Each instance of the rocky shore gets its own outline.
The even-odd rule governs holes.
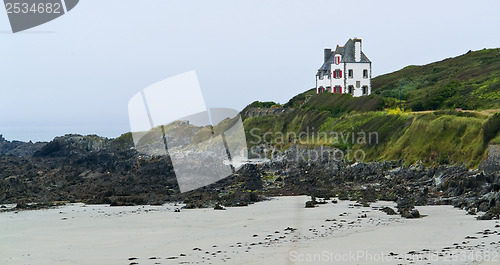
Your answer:
[[[472,170],[460,165],[445,165],[430,168],[419,164],[407,165],[402,161],[388,161],[368,163],[349,163],[335,159],[328,155],[315,157],[303,154],[313,149],[294,145],[284,153],[272,160],[258,164],[248,164],[229,177],[211,185],[191,192],[180,194],[173,169],[166,157],[140,155],[134,150],[130,134],[114,139],[92,136],[68,135],[56,138],[49,143],[19,144],[12,150],[13,143],[2,139],[0,146],[0,204],[17,204],[17,209],[43,207],[66,202],[81,202],[89,204],[133,205],[160,204],[167,202],[184,202],[187,208],[197,208],[221,206],[244,206],[270,196],[305,195],[326,199],[337,197],[342,200],[353,200],[367,205],[380,199],[397,202],[397,212],[407,218],[419,218],[419,212],[414,210],[414,206],[427,205],[454,205],[481,219],[498,219],[500,211],[500,174],[493,158],[484,161],[479,169]]]

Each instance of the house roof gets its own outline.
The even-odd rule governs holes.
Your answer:
[[[336,54],[340,54],[342,59],[341,62],[348,62],[346,63],[356,62],[355,59],[354,52],[355,54],[355,47],[353,39],[349,39],[344,46],[341,46],[337,45],[336,50],[332,51],[328,59],[318,70],[319,71],[330,71],[331,69],[331,64],[335,63],[334,62],[334,59]],[[367,62],[371,62],[363,52],[361,52],[361,58],[360,62],[367,63]]]

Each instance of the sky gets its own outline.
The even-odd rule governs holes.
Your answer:
[[[499,17],[500,1],[404,1],[260,0],[223,1],[121,0],[81,0],[77,6],[65,15],[35,28],[13,34],[6,13],[0,11],[0,132],[7,140],[46,141],[67,133],[94,134],[114,138],[130,130],[127,107],[130,98],[145,87],[175,75],[195,70],[208,107],[222,107],[240,110],[255,100],[285,103],[292,97],[315,86],[315,75],[323,60],[323,49],[342,45],[350,38],[362,38],[363,51],[372,62],[373,76],[389,73],[410,65],[421,65],[464,54],[469,50],[500,47]]]

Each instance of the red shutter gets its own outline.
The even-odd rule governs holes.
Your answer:
[[[333,78],[336,78],[336,73],[337,72],[333,71]]]
[[[342,71],[341,69],[339,73],[341,74],[339,74],[339,78],[342,78]]]
[[[339,89],[339,93],[342,94],[342,87],[340,85]]]

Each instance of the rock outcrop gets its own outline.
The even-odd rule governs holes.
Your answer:
[[[29,157],[42,148],[48,143],[45,142],[39,142],[33,143],[31,142],[12,141],[8,141],[0,134],[0,156],[8,156],[25,157]]]

